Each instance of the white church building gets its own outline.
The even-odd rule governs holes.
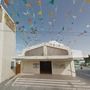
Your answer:
[[[16,57],[17,58],[15,58],[17,62],[20,62],[19,64],[17,63],[16,68],[16,72],[17,74],[20,73],[37,74],[44,74],[59,75],[68,75],[72,77],[75,77],[76,75],[75,70],[73,57],[72,52],[72,50],[68,47],[55,41],[51,41],[49,42],[40,44],[24,49],[21,55]]]
[[[4,81],[15,75],[15,73],[12,69],[11,66],[11,62],[14,60],[12,59],[16,60],[16,74],[20,73],[37,74],[43,74],[60,75],[68,75],[72,77],[74,77],[76,76],[74,64],[74,59],[72,51],[70,48],[62,44],[55,41],[51,41],[46,43],[39,44],[34,46],[32,46],[23,50],[22,54],[19,56],[15,57],[16,53],[16,26],[14,21],[13,20],[2,6],[1,4],[0,6],[0,84],[3,80]]]
[[[11,63],[12,59],[15,55],[16,51],[16,34],[15,30],[16,32],[16,27],[14,21],[13,20],[6,11],[3,7],[4,6],[0,5],[0,82],[4,81],[4,80],[8,79],[14,75],[15,74],[11,68]]]

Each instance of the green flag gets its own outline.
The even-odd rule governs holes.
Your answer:
[[[24,3],[27,4],[27,0],[23,0]]]
[[[50,0],[50,4],[54,4],[54,0]]]

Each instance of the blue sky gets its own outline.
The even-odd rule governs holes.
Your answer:
[[[23,51],[22,50],[23,48],[36,44],[53,40],[55,40],[68,46],[74,49],[78,49],[83,51],[87,53],[90,53],[90,0],[8,0],[8,4],[6,6],[3,0],[2,3],[5,8],[16,23],[17,27],[17,31],[16,35],[17,39],[17,52]],[[53,3],[50,2],[53,1]]]

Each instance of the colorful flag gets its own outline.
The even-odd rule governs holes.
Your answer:
[[[27,4],[27,0],[23,0],[24,3]]]
[[[50,0],[50,4],[54,4],[54,0]]]
[[[30,17],[29,22],[30,26],[32,23],[32,19]]]
[[[16,24],[19,24],[19,21],[16,21]]]
[[[87,3],[90,3],[90,0],[83,0]]]
[[[32,3],[27,3],[24,5],[28,8],[31,8],[32,7]]]
[[[41,0],[38,0],[37,3],[38,6],[41,6],[42,4]]]
[[[40,10],[38,11],[38,15],[42,16],[43,12],[44,11]]]
[[[9,0],[4,0],[4,4],[7,5],[9,4]]]

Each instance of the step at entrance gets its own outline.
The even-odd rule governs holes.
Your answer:
[[[63,88],[63,90],[74,90],[72,89],[79,90],[90,90],[90,85],[89,87],[86,83],[79,80],[65,80],[51,79],[45,79],[31,78],[17,78],[12,84],[12,86],[17,86],[30,87],[37,87],[50,88]]]

